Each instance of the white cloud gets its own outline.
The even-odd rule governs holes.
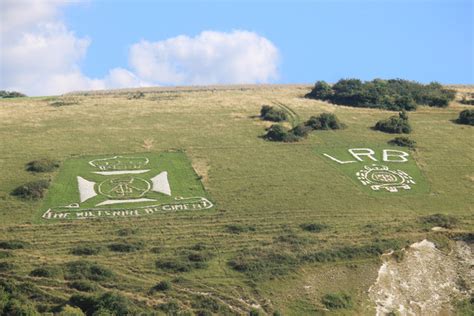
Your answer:
[[[91,42],[90,38],[80,38],[67,28],[60,15],[61,6],[72,4],[72,0],[1,0],[0,15],[0,89],[21,91],[29,95],[44,95],[59,94],[75,90],[82,90],[167,85],[249,83],[268,82],[277,78],[278,50],[269,40],[252,32],[243,31],[223,32],[205,31],[193,38],[183,35],[157,42],[142,41],[131,46],[129,59],[131,71],[123,68],[112,68],[104,78],[92,79],[83,74],[80,68],[80,62],[86,56],[87,50]]]
[[[130,50],[130,65],[139,77],[149,81],[164,84],[214,84],[237,83],[258,83],[271,81],[277,78],[278,50],[269,40],[255,33],[246,31],[234,31],[229,33],[206,31],[193,38],[183,35],[162,41],[154,42],[142,41],[133,45]]]

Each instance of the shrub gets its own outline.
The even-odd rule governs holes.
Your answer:
[[[449,229],[454,228],[458,223],[458,219],[453,216],[437,213],[439,214],[435,214],[427,216],[421,218],[422,223],[441,227]]]
[[[65,267],[66,269],[66,279],[86,279],[96,281],[101,281],[111,279],[113,275],[112,271],[97,264],[88,261],[79,261],[75,261],[67,263]]]
[[[61,316],[85,316],[85,315],[80,308],[73,307],[69,305],[66,305],[62,307],[60,312],[57,314],[54,315]]]
[[[298,262],[296,257],[292,254],[284,251],[276,251],[265,249],[258,249],[248,249],[238,254],[232,259],[228,261],[228,265],[234,270],[245,273],[250,277],[256,279],[272,278],[279,275],[284,275],[294,268]]]
[[[358,79],[342,79],[332,86],[323,81],[318,81],[310,93],[304,96],[307,98],[326,100],[333,103],[357,107],[363,107],[380,108],[390,110],[415,110],[418,105],[424,105],[440,107],[444,107],[448,106],[449,102],[455,98],[455,91],[443,88],[439,83],[432,83],[425,85],[416,82],[399,79],[394,79],[386,80],[376,79],[364,82]]]
[[[0,90],[0,98],[11,98],[22,97],[26,97],[26,95],[22,93],[14,91],[10,91]]]
[[[27,199],[36,200],[44,197],[45,192],[49,186],[49,181],[47,180],[40,180],[36,181],[30,182],[16,188],[12,191],[12,195],[25,199]]]
[[[315,223],[305,223],[300,225],[300,228],[306,231],[311,232],[320,232],[328,227],[327,225]]]
[[[58,168],[59,166],[59,162],[55,160],[47,159],[39,159],[41,160],[36,160],[28,162],[26,165],[26,169],[27,171],[36,172],[51,172]]]
[[[410,138],[401,136],[403,137],[396,137],[388,142],[389,144],[403,147],[414,148],[416,147],[416,141],[410,139]]]
[[[193,267],[190,262],[186,260],[186,261],[179,258],[168,258],[164,259],[161,259],[157,260],[156,265],[157,268],[167,271],[174,272],[186,272],[191,271]]]
[[[459,117],[457,120],[458,124],[474,125],[474,110],[468,109],[466,110],[464,110],[459,113]]]
[[[118,243],[113,243],[108,245],[108,247],[111,251],[118,252],[132,252],[143,249],[143,243],[137,242],[133,243],[127,242],[116,242]]]
[[[312,128],[304,124],[299,124],[289,131],[290,133],[298,137],[307,137],[307,136],[312,129]]]
[[[400,112],[398,118],[397,116],[393,116],[388,119],[379,121],[376,123],[375,128],[377,130],[389,133],[405,133],[407,134],[411,132],[411,127],[408,121],[408,118],[405,112]]]
[[[288,119],[287,113],[284,111],[271,106],[265,105],[261,107],[260,115],[261,119],[268,121],[278,122],[285,121]]]
[[[227,232],[234,234],[238,234],[246,232],[255,231],[255,226],[251,225],[232,224],[230,224],[225,226]]]
[[[287,138],[288,134],[288,131],[282,125],[278,124],[274,124],[269,129],[268,127],[267,132],[264,138],[270,141],[283,141]]]
[[[4,272],[9,271],[15,268],[15,267],[12,263],[4,261],[1,261],[0,264],[0,272]]]
[[[136,307],[125,297],[117,293],[108,292],[98,296],[94,296],[84,295],[80,294],[72,295],[69,300],[69,304],[73,306],[79,307],[82,311],[88,315],[133,315],[138,313]]]
[[[168,315],[178,315],[180,308],[177,302],[175,301],[169,301],[171,302],[164,303],[159,305],[158,308],[162,311],[166,313]]]
[[[95,283],[85,280],[76,280],[78,281],[74,281],[68,284],[69,287],[75,289],[79,291],[86,292],[92,292],[96,290],[97,290],[97,286]]]
[[[171,290],[172,286],[171,282],[167,281],[160,281],[159,283],[155,285],[152,289],[152,291],[161,291],[159,292]]]
[[[129,94],[127,98],[130,100],[135,99],[141,99],[145,97],[145,94],[143,92],[139,91],[134,93]]]
[[[350,296],[344,293],[331,293],[324,295],[322,298],[322,302],[326,308],[331,309],[347,309],[352,307],[352,300]]]
[[[118,235],[123,237],[133,235],[137,233],[138,229],[134,228],[122,228],[123,229],[119,229],[117,232]]]
[[[30,276],[38,277],[51,278],[57,276],[61,273],[60,269],[56,267],[40,267],[35,269],[30,272]]]
[[[331,113],[323,113],[318,116],[312,116],[304,125],[308,126],[314,130],[321,130],[338,129],[345,128],[343,124],[339,122],[338,118],[335,115]]]
[[[80,245],[71,249],[71,253],[74,255],[83,256],[96,255],[101,252],[102,248],[100,246],[88,245]]]
[[[10,250],[21,249],[25,248],[28,244],[27,242],[16,240],[11,240],[7,241],[0,241],[0,249],[8,249]]]
[[[259,310],[254,308],[249,312],[249,316],[260,316],[261,314]]]

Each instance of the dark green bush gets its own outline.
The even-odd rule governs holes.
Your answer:
[[[242,272],[251,278],[256,279],[272,278],[280,275],[284,275],[296,267],[298,261],[294,254],[283,251],[276,251],[269,249],[263,249],[258,248],[254,249],[248,249],[239,253],[235,257],[228,261],[229,266],[236,271]]]
[[[256,226],[251,225],[233,224],[229,224],[225,226],[227,232],[234,234],[238,234],[246,232],[252,232],[256,230],[255,227]]]
[[[379,240],[366,245],[358,246],[347,246],[336,249],[323,250],[303,255],[299,258],[305,262],[331,262],[375,257],[380,255],[388,251],[402,248],[401,242],[397,240]]]
[[[35,269],[30,272],[30,276],[39,277],[50,278],[55,277],[61,274],[61,269],[60,269],[57,267],[46,266],[44,267],[40,267]]]
[[[300,228],[306,231],[311,232],[320,232],[325,229],[329,227],[328,226],[324,224],[314,223],[305,223],[300,225]]]
[[[97,264],[87,261],[79,260],[81,261],[76,261],[70,262],[65,265],[66,279],[73,279],[71,280],[80,279],[85,279],[95,281],[102,281],[112,279],[113,275],[112,271]]]
[[[28,162],[26,165],[26,170],[32,172],[51,172],[57,169],[60,165],[58,161],[44,158],[46,159],[41,159]]]
[[[11,98],[22,97],[26,97],[26,95],[22,93],[14,91],[10,91],[0,90],[0,98]]]
[[[307,137],[307,136],[312,129],[311,127],[304,124],[299,124],[292,129],[288,132],[298,137],[302,138]]]
[[[342,79],[332,86],[323,81],[318,81],[310,93],[304,97],[315,99],[326,100],[333,103],[357,107],[363,107],[380,108],[390,110],[415,110],[418,105],[425,105],[439,107],[446,107],[455,97],[455,91],[443,88],[439,83],[432,83],[425,85],[416,82],[399,79],[394,79],[386,80],[376,79],[364,82],[358,79]]]
[[[249,312],[249,316],[258,316],[262,315],[258,309],[253,309]]]
[[[457,120],[458,124],[474,125],[474,110],[468,109],[466,110],[464,110],[459,113],[459,117]]]
[[[117,231],[117,235],[124,237],[127,236],[133,235],[137,233],[138,231],[138,229],[136,228],[122,228]]]
[[[298,136],[289,131],[283,126],[279,124],[275,124],[273,125],[267,129],[267,133],[264,136],[265,139],[270,141],[285,142],[295,142],[301,139],[302,138]]]
[[[11,252],[7,251],[0,251],[0,259],[3,259],[12,257],[14,255]]]
[[[172,286],[171,282],[167,281],[160,281],[159,283],[155,285],[152,289],[152,291],[159,291],[161,292],[171,290]]]
[[[261,119],[268,121],[278,122],[285,121],[288,119],[287,113],[284,111],[280,109],[271,106],[265,105],[261,107],[260,115]]]
[[[416,147],[416,141],[410,139],[410,138],[401,136],[403,137],[396,137],[388,142],[389,144],[403,147],[414,148]]]
[[[400,112],[398,117],[396,116],[392,116],[386,120],[382,120],[377,122],[374,128],[377,130],[382,131],[388,133],[399,133],[399,134],[403,133],[407,134],[411,132],[411,127],[408,121],[408,118],[405,112]]]
[[[39,180],[31,182],[30,182],[16,188],[12,191],[12,195],[15,196],[25,199],[28,199],[35,200],[43,198],[46,191],[49,186],[49,181],[47,180]]]
[[[287,138],[288,134],[288,132],[286,128],[282,125],[278,124],[274,124],[269,129],[268,127],[267,132],[264,138],[270,141],[283,141]]]
[[[340,123],[338,119],[334,114],[330,113],[323,113],[318,116],[313,116],[304,124],[307,126],[313,129],[314,130],[319,130],[340,129],[344,128],[344,124]]]
[[[80,245],[71,249],[71,253],[74,255],[83,256],[96,255],[101,252],[102,248],[100,246],[90,245]]]
[[[10,240],[6,241],[0,241],[0,249],[8,249],[10,250],[21,249],[25,248],[28,244],[27,242],[16,240]]]
[[[111,251],[118,252],[132,252],[137,251],[143,249],[143,243],[139,242],[118,242],[110,244],[109,243],[108,247]]]
[[[473,93],[469,99],[465,96],[459,101],[461,104],[470,105],[474,105],[474,95]]]
[[[326,308],[331,309],[347,309],[351,308],[353,303],[351,298],[348,294],[342,293],[331,293],[324,295],[322,298],[322,302]]]
[[[95,283],[85,280],[77,280],[68,284],[69,287],[75,289],[79,291],[86,292],[92,292],[96,290],[97,290],[97,286]]]
[[[0,264],[0,272],[6,272],[11,270],[15,268],[15,267],[12,263],[5,261],[1,261]]]
[[[434,214],[427,216],[421,218],[422,223],[441,227],[449,229],[456,227],[458,223],[458,219],[453,216],[449,215],[441,214],[437,213],[439,214]]]
[[[166,315],[178,315],[179,310],[180,312],[180,307],[178,303],[175,301],[169,301],[171,302],[164,303],[159,305],[158,308],[162,311],[166,313]]]
[[[78,307],[87,315],[135,315],[139,313],[138,309],[125,297],[117,293],[108,292],[98,296],[94,296],[79,294],[72,295],[69,300],[69,304],[72,306]]]
[[[185,259],[179,258],[161,258],[163,259],[158,259],[156,262],[156,267],[159,269],[172,272],[187,272],[192,270],[194,266],[193,265],[190,261]]]

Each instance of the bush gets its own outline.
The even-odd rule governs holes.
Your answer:
[[[68,284],[69,287],[75,289],[79,291],[86,292],[92,292],[96,290],[97,290],[97,286],[95,283],[85,280],[76,280],[78,281],[74,281]]]
[[[143,243],[137,242],[133,243],[127,242],[116,242],[118,243],[113,243],[108,245],[108,247],[111,251],[118,252],[132,252],[143,249]]]
[[[71,249],[71,253],[74,255],[83,256],[96,255],[101,252],[102,248],[100,246],[88,245],[79,245],[81,246],[77,246]]]
[[[425,105],[439,107],[444,107],[448,106],[449,102],[455,98],[455,91],[443,88],[439,83],[432,83],[425,85],[416,82],[399,79],[383,80],[379,79],[363,82],[358,79],[342,79],[332,86],[323,81],[318,81],[310,93],[304,96],[307,98],[326,100],[333,103],[357,107],[363,107],[380,108],[390,110],[415,110],[418,105]]]
[[[58,168],[59,166],[59,162],[55,160],[47,159],[39,159],[41,160],[36,160],[28,162],[26,165],[26,170],[32,172],[51,172]]]
[[[457,120],[458,124],[474,125],[474,110],[468,109],[469,110],[464,110],[459,113],[459,117]]]
[[[298,262],[297,258],[293,254],[282,251],[274,251],[270,249],[258,249],[248,249],[238,254],[232,259],[228,261],[228,265],[235,270],[247,274],[250,278],[257,279],[273,278],[273,277],[286,274],[294,268]]]
[[[288,132],[298,137],[302,138],[307,137],[307,136],[312,129],[311,127],[307,126],[304,124],[298,124],[298,125]]]
[[[127,98],[130,100],[135,99],[141,99],[145,97],[145,94],[143,92],[139,91],[134,93],[129,94]]]
[[[268,121],[278,122],[285,121],[288,119],[287,113],[284,111],[271,106],[265,105],[261,107],[260,114],[261,119]]]
[[[437,213],[439,214],[435,214],[427,216],[421,218],[422,223],[441,227],[449,229],[454,228],[458,223],[458,219],[453,216]]]
[[[328,227],[327,225],[315,223],[305,223],[300,225],[300,228],[306,231],[311,232],[320,232]]]
[[[6,272],[14,269],[16,267],[13,264],[5,261],[1,261],[0,264],[0,272]]]
[[[181,258],[168,258],[164,259],[161,259],[157,260],[156,265],[157,268],[167,271],[174,272],[187,272],[192,270],[193,268],[192,264],[189,261],[180,259]]]
[[[403,147],[414,148],[416,147],[416,141],[412,140],[407,137],[395,137],[395,138],[389,141],[388,144],[395,145]]]
[[[117,232],[118,235],[123,237],[133,235],[137,233],[138,229],[134,228],[122,228],[123,229],[119,229]]]
[[[308,126],[314,130],[323,130],[336,129],[340,129],[344,128],[344,124],[340,123],[338,119],[334,114],[330,113],[322,113],[321,115],[317,116],[312,116],[304,125]]]
[[[69,305],[66,305],[62,307],[60,312],[57,314],[54,315],[61,316],[85,316],[85,315],[80,308],[76,308]]]
[[[28,244],[29,243],[17,240],[10,240],[8,241],[0,241],[0,249],[8,249],[10,250],[21,249],[25,248]]]
[[[69,300],[69,304],[73,306],[79,307],[82,311],[88,315],[134,315],[138,313],[136,307],[125,297],[117,293],[108,292],[98,296],[92,296],[84,295],[80,294],[72,295]]]
[[[246,232],[255,231],[255,226],[251,225],[232,224],[230,224],[225,226],[227,232],[234,234],[238,234]]]
[[[270,141],[283,141],[287,138],[288,132],[282,125],[278,124],[274,124],[269,129],[268,127],[267,132],[264,138]]]
[[[49,181],[47,180],[37,180],[39,181],[35,181],[27,183],[14,189],[11,194],[18,197],[25,199],[35,200],[43,198],[46,191],[49,186]]]
[[[264,136],[265,139],[270,141],[287,142],[295,142],[299,140],[301,138],[294,134],[290,131],[289,131],[283,126],[279,124],[274,124],[269,129],[268,127],[267,132]]]
[[[377,130],[389,133],[405,133],[407,134],[411,132],[411,127],[408,121],[408,118],[405,112],[400,112],[398,118],[397,116],[393,116],[388,119],[379,121],[376,124],[374,128]]]
[[[324,295],[322,299],[322,302],[326,308],[331,309],[347,309],[352,307],[352,300],[350,296],[344,293],[330,293],[325,295]]]
[[[160,281],[159,283],[155,285],[152,289],[152,291],[161,291],[159,292],[171,290],[172,286],[171,282],[167,281]]]
[[[61,271],[59,268],[55,267],[40,267],[35,269],[30,272],[30,276],[37,277],[51,278],[54,277],[58,276],[61,272]]]
[[[65,267],[66,271],[66,279],[84,279],[96,281],[102,281],[110,279],[113,277],[113,273],[108,269],[101,266],[95,263],[90,262],[80,260],[82,261],[75,261],[67,263]]]
[[[22,97],[26,97],[26,95],[22,93],[14,91],[10,91],[0,90],[0,98],[11,98]]]

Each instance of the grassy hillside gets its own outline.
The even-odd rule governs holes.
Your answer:
[[[353,308],[325,311],[330,315],[374,314],[374,305],[368,300],[367,289],[375,281],[380,264],[379,253],[388,249],[396,249],[428,237],[446,246],[447,238],[473,231],[474,138],[473,127],[453,123],[460,111],[470,107],[454,102],[447,108],[422,107],[409,115],[417,148],[410,152],[423,178],[423,189],[413,194],[396,194],[371,192],[329,163],[320,153],[320,148],[333,148],[335,154],[346,148],[394,148],[386,143],[395,136],[370,129],[376,122],[395,113],[382,110],[344,107],[303,98],[311,86],[247,86],[201,89],[146,89],[143,95],[130,91],[89,94],[85,93],[51,98],[20,98],[0,100],[0,241],[4,241],[0,251],[0,279],[15,284],[18,295],[25,298],[41,312],[56,311],[74,295],[87,295],[75,288],[74,279],[86,279],[93,287],[89,295],[99,296],[109,291],[125,297],[136,310],[160,313],[208,311],[217,314],[244,314],[256,308],[261,314],[306,315],[324,313],[322,296],[343,291],[352,297]],[[16,187],[32,180],[57,177],[58,173],[34,174],[25,170],[25,164],[34,159],[49,158],[64,162],[69,158],[90,155],[113,155],[127,153],[158,153],[183,150],[216,207],[208,210],[167,212],[144,217],[47,222],[36,217],[41,211],[42,201],[24,201],[9,194]],[[262,104],[285,106],[295,113],[295,120],[302,121],[323,112],[333,112],[348,128],[337,131],[314,131],[308,138],[296,143],[276,143],[264,141],[261,137],[269,124],[257,118]],[[459,222],[447,232],[432,232],[422,218],[437,213],[450,214]],[[106,270],[100,277],[84,275],[89,263],[94,263]],[[31,275],[31,271],[43,266],[53,271],[45,277]],[[149,291],[161,281],[170,281],[171,289]],[[91,256],[73,254],[79,247],[93,250]],[[9,249],[12,240],[25,242],[19,249]],[[75,271],[73,262],[85,259]],[[322,228],[311,232],[313,226]]]

